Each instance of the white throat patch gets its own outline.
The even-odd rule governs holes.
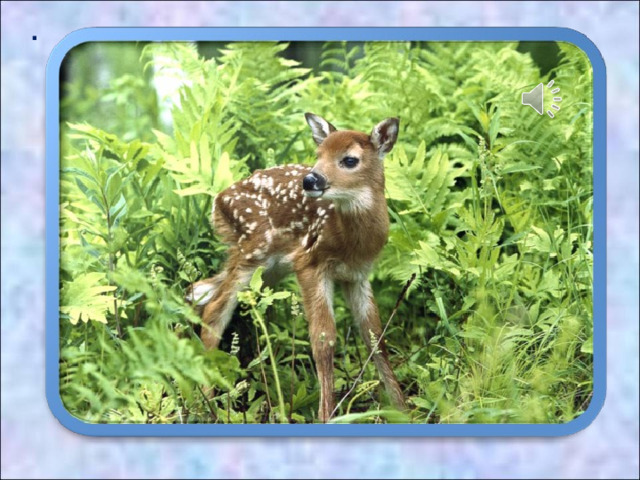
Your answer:
[[[339,193],[333,200],[336,206],[336,210],[340,212],[356,212],[369,210],[373,205],[373,193],[370,187],[364,186],[359,188]]]

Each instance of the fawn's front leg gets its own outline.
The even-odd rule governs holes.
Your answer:
[[[382,327],[377,306],[368,279],[356,282],[346,282],[342,284],[345,297],[360,332],[362,338],[369,352],[382,335]],[[406,409],[403,393],[390,364],[384,338],[382,338],[378,345],[379,352],[373,354],[373,360],[392,403],[395,407],[402,410]]]
[[[336,328],[333,313],[333,282],[325,273],[311,267],[296,273],[301,289],[306,317],[309,323],[310,340],[320,386],[320,398],[318,415],[320,422],[326,423],[330,418],[334,407],[333,388],[333,360],[336,338]]]

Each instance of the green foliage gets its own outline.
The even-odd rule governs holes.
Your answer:
[[[208,217],[215,194],[256,169],[284,163],[311,163],[315,147],[301,114],[307,110],[324,116],[339,128],[366,130],[388,116],[400,117],[399,143],[385,160],[386,188],[391,223],[389,239],[371,278],[383,321],[389,317],[404,283],[415,273],[417,277],[386,334],[393,365],[412,409],[405,414],[390,410],[372,365],[333,422],[494,423],[553,423],[570,421],[586,410],[592,391],[592,73],[586,56],[572,45],[560,43],[560,63],[543,76],[531,57],[510,43],[330,43],[324,44],[319,64],[308,70],[287,57],[287,44],[262,43],[218,45],[212,58],[204,58],[194,44],[87,44],[71,52],[62,105],[60,228],[61,349],[60,384],[63,402],[73,415],[90,422],[157,423],[216,423],[313,422],[319,394],[296,284],[291,277],[275,291],[262,285],[260,269],[254,276],[218,352],[205,352],[196,331],[205,327],[182,298],[189,283],[220,271],[226,249],[212,233]],[[334,301],[337,327],[335,386],[340,397],[350,389],[367,355],[365,345],[353,334],[351,316],[339,294]],[[553,78],[561,90],[561,109],[552,120],[520,105],[519,94]],[[100,75],[85,74],[95,62]]]
[[[67,316],[72,324],[76,325],[80,319],[86,322],[93,320],[107,324],[106,315],[108,312],[113,313],[113,296],[103,295],[103,293],[113,292],[116,288],[115,286],[102,286],[98,283],[104,280],[105,275],[100,272],[89,272],[91,273],[81,274],[71,281],[64,284],[61,293],[61,314]]]

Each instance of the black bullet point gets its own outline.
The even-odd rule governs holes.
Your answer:
[[[32,40],[37,40],[37,36],[35,35],[33,35],[32,38]]]

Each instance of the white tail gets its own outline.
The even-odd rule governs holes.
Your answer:
[[[399,122],[396,118],[386,119],[374,127],[370,135],[355,131],[339,131],[323,118],[307,113],[306,118],[318,147],[316,166],[287,165],[254,172],[252,176],[231,186],[215,198],[212,216],[215,231],[230,245],[225,269],[215,277],[194,283],[186,296],[195,305],[204,322],[201,336],[206,348],[216,348],[237,304],[237,293],[245,287],[258,266],[265,266],[265,279],[273,284],[284,274],[294,270],[301,289],[306,317],[309,323],[312,350],[321,386],[319,420],[328,421],[333,410],[333,359],[336,337],[336,328],[333,312],[334,283],[340,283],[364,343],[371,349],[372,336],[379,340],[382,329],[377,307],[368,279],[374,260],[387,240],[389,224],[384,189],[383,157],[391,150],[397,138]],[[374,355],[374,362],[393,403],[404,409],[403,395],[389,362],[383,338],[379,345],[380,353]]]

